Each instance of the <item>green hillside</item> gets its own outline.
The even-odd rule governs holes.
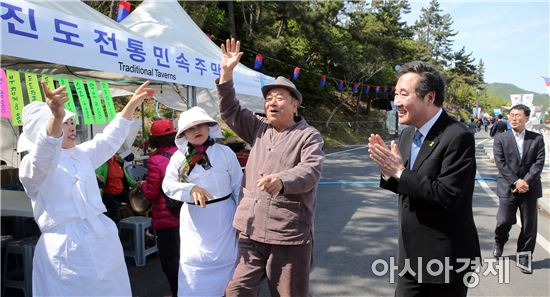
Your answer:
[[[488,94],[500,98],[504,102],[510,102],[510,94],[518,94],[533,93],[534,95],[533,104],[536,106],[543,106],[543,110],[547,110],[550,106],[550,96],[547,95],[529,91],[522,89],[512,84],[506,83],[492,83],[488,84],[486,89]]]

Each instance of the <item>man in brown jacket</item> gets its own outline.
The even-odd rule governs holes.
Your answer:
[[[264,107],[267,118],[256,116],[251,111],[241,107],[236,97],[233,82],[233,72],[242,55],[239,42],[232,39],[222,44],[221,77],[216,81],[221,115],[225,122],[244,140],[253,146],[246,166],[241,199],[236,212],[233,225],[239,232],[239,258],[235,272],[226,290],[226,296],[258,296],[260,282],[267,277],[272,296],[281,296],[304,297],[308,296],[309,271],[312,258],[313,227],[317,186],[320,178],[324,156],[322,136],[316,129],[308,125],[304,119],[294,116],[302,100],[301,94],[287,78],[279,77],[274,83],[261,87],[265,99]]]

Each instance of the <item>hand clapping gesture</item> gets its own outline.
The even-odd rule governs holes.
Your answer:
[[[376,162],[382,173],[386,178],[393,177],[397,177],[399,171],[401,171],[405,169],[399,150],[395,141],[392,141],[390,147],[386,145],[381,137],[377,134],[372,134],[369,138],[368,149],[370,158]]]

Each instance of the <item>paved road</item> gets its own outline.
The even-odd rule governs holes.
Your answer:
[[[345,149],[327,155],[319,192],[316,219],[315,260],[311,275],[311,296],[393,296],[394,284],[389,282],[389,275],[376,276],[370,267],[375,260],[382,259],[387,261],[397,253],[397,196],[378,187],[378,172],[372,161],[368,158],[364,145]],[[515,244],[519,230],[516,224],[512,230],[510,241],[506,246],[504,254],[510,258],[509,268],[500,270],[508,277],[509,283],[500,284],[497,276],[480,276],[480,283],[469,291],[469,296],[550,296],[550,257],[548,243],[540,238],[550,240],[549,220],[547,216],[539,215],[539,239],[544,245],[537,244],[533,263],[534,271],[532,275],[523,275],[515,265]],[[474,196],[474,213],[484,259],[492,260],[491,252],[498,199],[490,191],[496,192],[495,181],[477,181]],[[153,255],[148,257],[146,267],[129,267],[134,295],[141,296],[161,296],[169,294],[157,257]],[[481,178],[494,178],[496,174],[496,167],[486,156],[483,147],[487,142],[487,135],[482,132],[475,135],[478,145],[478,172]],[[270,296],[264,285],[261,296]],[[330,182],[351,182],[346,184],[330,184]],[[481,273],[486,272],[487,264],[482,269]]]
[[[370,267],[376,259],[384,259],[389,262],[389,258],[396,255],[397,245],[397,197],[390,192],[378,188],[377,181],[378,172],[373,163],[367,156],[365,147],[357,147],[353,149],[327,155],[322,181],[368,182],[364,184],[325,184],[319,186],[318,207],[316,221],[315,265],[311,274],[311,296],[393,296],[394,284],[389,282],[389,274],[381,277],[375,275]],[[469,296],[550,296],[550,256],[547,241],[544,249],[539,243],[534,254],[533,266],[535,270],[532,275],[523,275],[515,265],[515,244],[519,230],[516,224],[511,232],[510,242],[506,245],[504,255],[510,257],[509,268],[502,276],[508,276],[509,283],[499,284],[498,276],[480,276],[480,283],[469,291]],[[492,260],[491,253],[498,199],[492,192],[496,191],[496,182],[489,180],[483,182],[485,188],[477,181],[474,196],[474,213],[480,239],[483,259]],[[495,178],[496,168],[483,152],[480,144],[478,163],[478,171],[481,178]],[[548,217],[539,215],[539,240],[550,239],[549,222]],[[486,135],[482,133],[475,138],[477,143],[484,144]],[[480,272],[484,273],[489,265],[485,265]]]

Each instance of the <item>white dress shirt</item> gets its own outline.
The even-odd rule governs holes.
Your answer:
[[[415,134],[418,129],[422,135],[420,143],[421,144],[417,147],[412,141],[411,144],[411,153],[409,165],[409,169],[412,170],[416,158],[421,146],[427,135],[431,129],[442,113],[442,108],[439,108],[438,112],[429,120],[423,125],[421,127],[415,130]]]
[[[520,158],[521,159],[523,155],[523,145],[525,134],[525,129],[522,130],[524,131],[519,132],[512,130],[514,135]]]

